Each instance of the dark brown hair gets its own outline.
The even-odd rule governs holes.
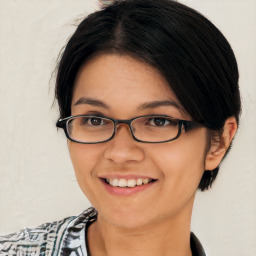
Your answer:
[[[71,104],[75,79],[80,68],[84,63],[96,55],[110,53],[131,56],[148,64],[160,71],[187,112],[193,120],[200,123],[207,128],[211,134],[220,133],[227,118],[234,115],[238,123],[241,105],[238,81],[239,76],[236,59],[229,43],[223,35],[211,22],[198,12],[186,6],[175,1],[165,0],[125,0],[115,2],[106,8],[91,14],[82,21],[68,42],[62,55],[58,66],[56,84],[56,98],[58,102],[61,118],[71,115]],[[198,187],[202,190],[208,189],[216,177],[219,167],[212,171],[205,171]]]

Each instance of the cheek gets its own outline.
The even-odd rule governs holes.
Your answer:
[[[68,146],[71,159],[77,179],[79,184],[82,189],[83,190],[94,176],[94,172],[95,166],[97,163],[99,159],[100,151],[95,149],[97,145],[91,145],[81,144],[72,142],[68,142]]]
[[[191,189],[196,189],[199,183],[204,171],[204,162],[206,146],[206,137],[203,131],[197,134],[189,134],[183,133],[181,137],[177,140],[164,144],[160,145],[156,145],[151,151],[152,155],[151,155],[155,165],[161,169],[164,180],[169,183],[168,185],[173,188],[182,192],[185,189],[191,187]]]

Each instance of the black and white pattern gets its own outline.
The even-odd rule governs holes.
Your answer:
[[[87,223],[96,219],[97,213],[94,208],[89,208],[77,217],[69,217],[60,221],[44,224],[34,229],[25,228],[19,232],[4,236],[0,236],[0,256],[62,256],[60,255],[67,256],[87,256],[85,240],[85,228]]]

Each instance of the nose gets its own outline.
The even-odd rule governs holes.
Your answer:
[[[138,143],[140,142],[135,141],[132,135],[128,124],[118,124],[117,128],[115,135],[113,139],[107,142],[107,146],[104,155],[105,158],[114,162],[120,164],[126,163],[132,161],[141,161],[144,159],[145,155],[143,150],[141,147],[142,145]]]

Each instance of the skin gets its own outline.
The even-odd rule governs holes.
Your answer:
[[[191,255],[190,244],[190,226],[192,210],[195,194],[199,183],[205,169],[212,170],[218,165],[234,135],[237,127],[234,118],[229,118],[225,124],[224,131],[224,146],[215,143],[206,154],[207,134],[205,127],[198,128],[182,133],[178,139],[167,143],[151,144],[137,142],[133,139],[128,126],[124,124],[120,125],[114,138],[110,141],[99,144],[81,144],[68,141],[70,154],[78,182],[83,192],[92,204],[98,211],[98,219],[90,227],[88,231],[88,241],[91,254],[99,256],[104,255],[135,255],[146,256],[155,255],[163,256],[167,255],[186,256]],[[153,68],[128,56],[110,55],[101,55],[91,60],[83,66],[77,76],[72,103],[72,115],[91,114],[102,114],[109,117],[119,119],[128,119],[142,115],[158,114],[167,115],[180,119],[191,120],[184,110],[162,75]],[[150,177],[157,180],[150,188],[131,195],[114,195],[107,192],[102,182],[101,177],[119,177],[126,175],[134,175]],[[160,100],[172,100],[177,106],[161,106],[153,108],[137,110],[142,103]],[[104,102],[108,108],[91,104],[74,104],[82,97],[87,97]]]

